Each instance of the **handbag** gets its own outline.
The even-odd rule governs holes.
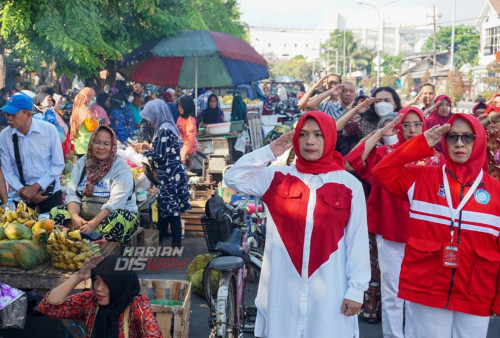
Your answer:
[[[91,196],[83,196],[81,199],[80,210],[79,215],[87,221],[91,220],[102,210],[102,206],[108,201],[108,198],[99,197]]]

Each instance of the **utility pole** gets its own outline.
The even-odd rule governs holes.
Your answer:
[[[440,17],[441,17],[441,13],[437,16],[436,15],[436,7],[437,6],[433,5],[433,16],[432,14],[433,22],[433,69],[434,67],[433,75],[434,83],[436,83],[437,75],[436,56],[436,44],[437,24],[437,17]]]
[[[343,77],[345,77],[346,73],[346,29],[345,27],[343,34]]]

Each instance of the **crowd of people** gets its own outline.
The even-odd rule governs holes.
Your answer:
[[[451,113],[453,103],[448,95],[438,95],[432,83],[421,83],[418,94],[408,102],[403,102],[392,87],[380,87],[373,90],[371,96],[357,95],[355,84],[342,81],[339,75],[326,75],[302,95],[298,104],[304,114],[299,118],[294,131],[283,134],[269,145],[245,155],[226,173],[225,182],[229,187],[247,194],[262,195],[268,209],[264,260],[256,303],[258,310],[255,335],[265,337],[293,336],[316,337],[333,336],[350,337],[359,336],[356,314],[372,324],[381,320],[384,337],[486,337],[490,316],[500,313],[500,210],[494,201],[499,194],[500,154],[500,94],[476,104],[471,114]],[[291,166],[270,165],[289,150],[296,158]]]

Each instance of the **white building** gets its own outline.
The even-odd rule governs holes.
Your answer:
[[[483,78],[488,76],[488,71],[486,70],[486,66],[493,61],[495,61],[496,53],[500,53],[500,0],[486,0],[475,23],[475,27],[480,33],[479,64],[478,66],[472,68],[473,80],[477,94],[489,88],[482,80]]]
[[[433,7],[414,7],[410,8],[394,7],[382,7],[379,12],[375,10],[342,10],[325,13],[321,22],[315,29],[285,29],[262,27],[250,27],[249,34],[250,44],[262,55],[272,55],[279,59],[291,58],[297,55],[302,55],[310,60],[319,59],[320,49],[320,44],[328,39],[329,33],[337,29],[342,30],[347,29],[353,32],[360,45],[374,50],[378,49],[380,37],[382,35],[382,51],[388,54],[396,55],[400,52],[411,53],[419,50],[424,40],[433,33]],[[343,50],[331,51],[331,63],[334,63],[336,52],[341,58]],[[439,21],[439,12],[436,8],[436,20]],[[409,17],[408,13],[413,13]]]

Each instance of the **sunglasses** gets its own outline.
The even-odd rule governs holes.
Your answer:
[[[449,144],[455,144],[458,142],[459,138],[464,145],[469,145],[473,143],[475,141],[476,135],[466,134],[459,135],[461,134],[459,134],[449,133],[444,136]]]
[[[410,127],[415,127],[417,129],[422,127],[423,126],[423,122],[404,122],[406,123],[402,123],[401,125],[404,130],[408,130],[412,128]]]

